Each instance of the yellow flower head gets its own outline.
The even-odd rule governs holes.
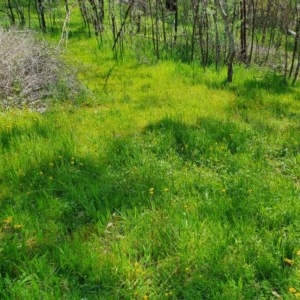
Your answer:
[[[12,223],[13,219],[13,217],[11,216],[7,218],[4,220],[4,224],[5,223],[7,224]]]
[[[290,259],[286,258],[285,257],[284,261],[288,266],[292,266],[294,263],[294,261]]]
[[[32,248],[36,246],[37,245],[37,241],[36,238],[33,237],[26,240],[26,245],[28,248]]]

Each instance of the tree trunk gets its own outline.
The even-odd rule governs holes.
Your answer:
[[[31,25],[31,0],[29,0],[28,3],[27,9],[28,21],[28,26],[30,29]]]
[[[247,42],[246,33],[246,0],[241,0],[241,2],[240,7],[241,5],[240,14],[241,23],[240,32],[240,47],[241,45],[240,53],[240,57],[242,62],[247,63],[247,47],[246,40]]]
[[[218,8],[222,17],[224,23],[226,35],[228,39],[229,45],[229,47],[227,57],[227,69],[228,67],[227,76],[227,82],[232,82],[233,78],[233,62],[235,55],[236,52],[235,47],[235,43],[232,31],[230,31],[228,16],[223,7],[223,5],[222,0],[214,0],[215,4]]]
[[[15,16],[12,8],[11,1],[12,0],[7,0],[7,7],[9,11],[9,15],[11,23],[11,25],[15,25]]]
[[[178,9],[177,0],[174,0],[175,9],[174,24],[174,42],[176,43],[177,38],[178,26]]]
[[[252,22],[251,27],[252,25],[251,32],[251,42],[249,56],[248,60],[248,64],[251,64],[253,52],[254,42],[255,31],[256,21],[256,12],[257,2],[259,0],[256,0],[256,2],[253,1],[255,0],[251,0],[252,10]]]
[[[196,32],[196,27],[199,22],[199,10],[200,2],[201,1],[197,0],[197,3],[192,7],[193,13],[193,25],[192,29],[191,44],[191,61],[195,60],[194,59],[194,50],[195,46]]]
[[[38,16],[39,19],[40,27],[44,33],[46,30],[46,23],[44,9],[44,5],[43,0],[37,0],[36,4]]]
[[[112,49],[114,51],[118,41],[124,29],[126,22],[127,19],[129,15],[130,11],[133,6],[134,2],[134,0],[132,0],[129,4],[129,5],[125,13],[124,18],[122,22],[121,26],[115,38],[114,39],[114,43]]]
[[[217,10],[213,15],[213,17],[215,25],[215,63],[216,71],[219,72],[220,58],[221,57],[220,50],[220,43],[219,34],[218,23],[218,19]]]
[[[296,19],[296,29],[294,39],[294,44],[292,58],[291,65],[290,69],[289,78],[291,78],[294,68],[295,63],[296,55],[298,51],[299,36],[300,26],[300,20],[297,12]]]

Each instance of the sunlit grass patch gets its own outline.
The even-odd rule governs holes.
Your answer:
[[[89,47],[82,49],[86,41],[70,39],[69,50],[73,57],[66,58],[71,64],[76,57],[80,77],[89,89],[83,98],[57,103],[42,115],[25,109],[0,113],[0,199],[2,216],[0,220],[0,297],[11,299],[23,297],[30,299],[83,299],[252,299],[269,298],[276,294],[283,298],[294,297],[300,289],[298,278],[300,263],[298,258],[299,244],[299,134],[297,89],[289,89],[281,93],[267,83],[255,84],[255,71],[237,69],[238,78],[231,87],[222,82],[223,70],[218,75],[210,69],[204,69],[172,62],[149,63],[144,65],[128,58],[117,62],[105,51],[97,51],[92,40],[87,42]]]

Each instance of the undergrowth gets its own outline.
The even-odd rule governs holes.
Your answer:
[[[0,63],[0,109],[3,110],[13,108],[28,108],[43,112],[48,108],[52,100],[63,100],[68,97],[75,97],[80,91],[79,83],[74,79],[74,75],[71,68],[66,66],[61,57],[60,49],[54,47],[40,38],[34,31],[26,30],[20,30],[13,28],[6,30],[0,27],[0,54],[1,58]]]
[[[279,90],[275,77],[271,86],[256,70],[236,69],[238,80],[230,86],[224,84],[224,71],[217,75],[209,69],[205,71],[192,66],[169,62],[141,65],[129,59],[117,63],[105,52],[94,51],[92,43],[86,48],[86,41],[70,41],[65,60],[71,63],[80,58],[79,77],[92,91],[83,98],[69,100],[55,106],[42,115],[26,109],[0,112],[0,197],[1,209],[0,232],[0,299],[270,299],[277,298],[292,299],[300,296],[299,274],[300,268],[299,175],[299,104],[296,87]]]

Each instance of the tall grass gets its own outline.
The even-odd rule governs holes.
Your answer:
[[[268,299],[279,297],[286,299],[298,297],[300,290],[298,273],[300,269],[299,248],[300,229],[299,216],[299,106],[296,87],[282,90],[278,78],[272,78],[272,84],[255,70],[237,69],[237,80],[231,87],[224,84],[225,73],[216,74],[209,69],[205,71],[193,66],[169,62],[141,65],[129,59],[117,63],[105,50],[98,52],[92,42],[70,39],[65,59],[70,63],[80,59],[79,78],[91,89],[83,99],[71,99],[55,106],[43,115],[25,109],[0,112],[0,198],[1,208],[0,231],[0,296],[4,299]]]

